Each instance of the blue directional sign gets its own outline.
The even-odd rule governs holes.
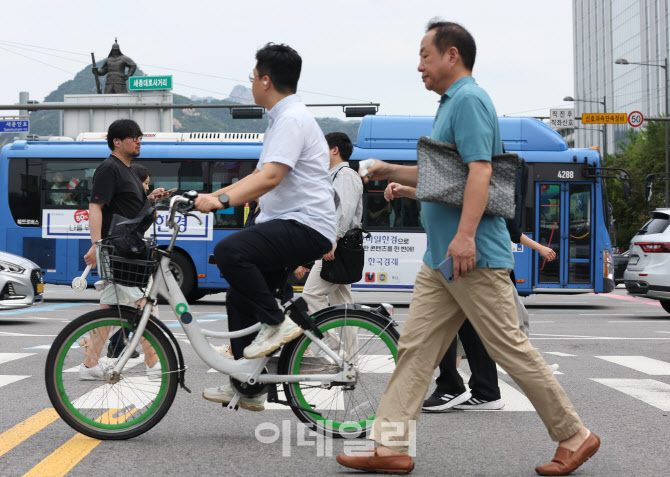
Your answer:
[[[0,132],[29,132],[29,120],[0,120]]]

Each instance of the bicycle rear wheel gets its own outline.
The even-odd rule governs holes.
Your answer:
[[[130,359],[122,371],[118,381],[110,383],[90,370],[80,369],[87,356],[106,368],[113,367],[119,359],[108,357],[110,343],[108,339],[121,328],[132,338],[131,323],[135,315],[134,310],[120,309],[111,308],[98,310],[83,315],[69,324],[59,333],[51,347],[46,360],[45,377],[48,395],[54,407],[65,422],[78,432],[94,438],[105,440],[128,439],[146,432],[159,422],[171,406],[177,390],[177,360],[172,346],[165,334],[149,320],[141,341],[142,353],[139,358]]]
[[[285,395],[297,417],[315,431],[334,437],[365,437],[370,431],[377,407],[395,366],[399,335],[392,322],[372,313],[361,310],[336,309],[317,319],[316,325],[324,334],[324,341],[335,352],[354,365],[357,373],[357,381],[351,390],[344,386],[313,382],[283,383]],[[339,366],[308,338],[303,335],[285,346],[280,358],[279,373],[288,375],[309,374],[333,374],[339,372]]]

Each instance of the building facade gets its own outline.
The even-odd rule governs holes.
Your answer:
[[[571,96],[575,99],[575,113],[577,117],[584,113],[609,112],[628,113],[639,111],[646,117],[666,116],[666,92],[667,70],[662,67],[669,55],[668,32],[668,19],[670,0],[573,0],[574,69],[575,75],[574,91]],[[613,154],[618,143],[623,140],[631,127],[626,124],[597,125],[581,125],[573,131],[574,145],[578,147],[598,146],[609,154]],[[614,64],[620,58],[627,60],[630,64]],[[640,65],[632,63],[649,63],[649,65]]]

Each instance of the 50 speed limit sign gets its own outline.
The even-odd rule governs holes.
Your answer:
[[[632,111],[628,116],[628,123],[633,127],[637,127],[641,126],[644,120],[644,117],[641,112],[637,111]]]

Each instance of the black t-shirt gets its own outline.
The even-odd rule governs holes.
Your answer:
[[[139,178],[134,171],[115,156],[110,155],[96,170],[94,175],[90,202],[103,204],[102,238],[107,237],[113,215],[117,214],[130,219],[137,218],[147,198],[144,188]]]

